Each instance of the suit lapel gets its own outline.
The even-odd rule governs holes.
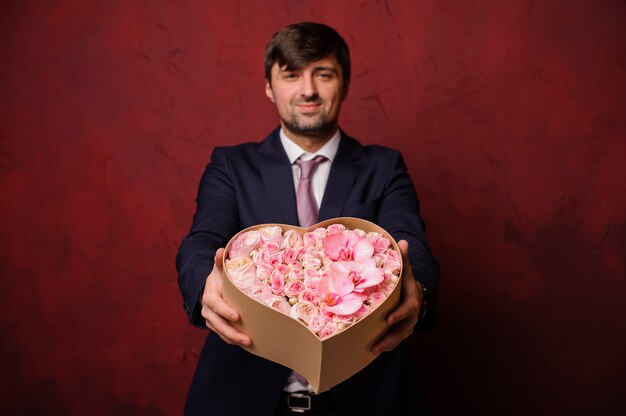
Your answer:
[[[320,209],[318,217],[318,221],[322,221],[328,219],[341,216],[344,204],[352,186],[360,170],[361,157],[363,152],[360,144],[342,132],[341,135],[341,140],[336,157],[333,162]]]
[[[280,141],[279,130],[277,129],[269,135],[259,147],[259,152],[261,155],[259,167],[268,199],[273,209],[273,213],[272,217],[276,223],[290,224],[297,225],[298,223],[296,200],[293,179],[292,169],[288,158]]]

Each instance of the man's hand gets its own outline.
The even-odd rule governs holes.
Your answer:
[[[402,284],[400,301],[396,309],[389,314],[387,318],[387,323],[392,327],[388,333],[378,342],[372,347],[372,352],[377,355],[384,351],[391,351],[400,344],[400,342],[413,333],[414,326],[416,325],[423,296],[423,290],[419,282],[414,279],[413,273],[408,258],[408,241],[402,240],[398,242],[403,261],[403,267]]]
[[[205,319],[207,327],[218,334],[222,339],[229,344],[238,344],[248,346],[252,343],[250,337],[236,330],[230,323],[235,322],[240,319],[238,312],[225,303],[223,299],[223,258],[225,250],[221,248],[216,251],[214,262],[214,266],[206,281],[203,294],[201,299],[202,305],[201,315]]]

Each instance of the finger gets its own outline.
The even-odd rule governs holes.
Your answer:
[[[219,248],[216,252],[214,258],[214,268],[221,273],[223,270],[223,263],[225,251],[224,248]]]
[[[216,332],[217,332],[213,326],[210,322],[209,320],[205,320],[205,323],[208,329],[209,328],[211,331]]]
[[[372,347],[372,352],[376,355],[384,351],[391,351],[401,343],[405,339],[413,333],[414,324],[418,321],[415,319],[406,319],[406,320],[398,324],[386,335]]]
[[[203,301],[207,308],[219,315],[223,318],[234,322],[238,321],[240,317],[237,311],[231,307],[219,296],[214,293],[209,293],[206,298],[206,302]]]
[[[203,308],[203,315],[208,322],[207,326],[212,327],[217,334],[226,342],[230,344],[239,344],[247,346],[251,344],[251,339],[246,335],[238,331],[230,325],[230,323],[214,312],[207,308]]]
[[[392,325],[406,318],[412,314],[417,314],[420,307],[420,302],[418,298],[417,283],[413,280],[407,279],[403,281],[403,291],[400,304],[396,308],[387,318],[388,325]]]
[[[403,262],[406,261],[408,261],[408,252],[409,246],[407,241],[405,240],[400,240],[398,243],[398,244],[401,254]]]

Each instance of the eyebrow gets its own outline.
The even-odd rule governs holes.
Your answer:
[[[333,72],[333,73],[338,75],[338,73],[339,73],[337,68],[333,66],[317,66],[313,68],[313,72],[324,71],[328,71]],[[279,72],[294,72],[302,70],[301,68],[297,69],[288,69],[287,66],[284,66],[279,68]]]
[[[335,67],[327,66],[319,66],[314,68],[314,72],[317,71],[330,71],[336,73],[338,72],[336,68]]]

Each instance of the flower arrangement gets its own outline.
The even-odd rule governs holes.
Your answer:
[[[358,228],[348,229],[344,224],[331,224],[326,227],[319,227],[302,234],[293,229],[284,230],[278,226],[268,226],[241,233],[229,246],[228,256],[224,264],[226,272],[232,283],[249,297],[299,321],[322,340],[326,339],[349,327],[369,314],[387,298],[397,285],[401,268],[401,254],[391,247],[391,241],[376,231],[366,232]]]

